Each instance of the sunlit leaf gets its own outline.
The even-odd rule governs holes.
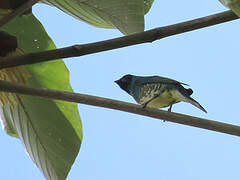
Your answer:
[[[80,118],[76,104],[28,96],[23,96],[0,92],[0,97],[4,118],[1,119],[5,130],[11,135],[20,138],[30,156],[42,171],[47,179],[61,180],[65,179],[79,151],[82,138],[82,130]],[[4,69],[0,71],[0,79],[8,80],[14,82],[22,83],[36,87],[43,87],[61,90],[72,91],[69,81],[69,72],[62,60],[54,61],[13,68]],[[24,15],[15,19],[0,29],[1,30],[17,37],[18,45],[17,50],[13,53],[7,54],[10,56],[31,52],[41,51],[49,49],[55,49],[55,45],[49,37],[40,23],[33,15]],[[3,9],[0,14],[4,14]],[[20,162],[15,162],[20,164]]]
[[[46,3],[51,4],[76,17],[86,22],[95,26],[106,28],[115,28],[119,29],[122,33],[126,34],[130,34],[143,31],[144,29],[144,14],[148,12],[152,4],[153,0],[42,0]]]

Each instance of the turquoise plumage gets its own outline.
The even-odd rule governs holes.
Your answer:
[[[174,104],[182,101],[190,103],[205,112],[207,112],[197,101],[190,97],[190,96],[193,92],[191,88],[187,89],[182,86],[183,85],[188,85],[186,84],[178,81],[163,77],[157,76],[136,76],[128,74],[124,76],[120,79],[116,81],[115,81],[120,87],[122,89],[132,96],[138,103],[143,105],[143,107],[147,107],[145,106],[156,108],[161,108],[170,106],[169,110],[170,112],[173,104]]]

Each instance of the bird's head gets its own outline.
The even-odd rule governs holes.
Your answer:
[[[128,93],[130,93],[130,87],[132,79],[133,76],[129,74],[124,76],[120,79],[115,81],[115,83],[117,83],[121,89],[122,89]]]

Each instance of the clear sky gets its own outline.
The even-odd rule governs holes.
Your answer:
[[[240,146],[239,137],[219,133],[162,121],[150,118],[118,111],[83,105],[79,104],[79,109],[83,124],[84,140],[79,154],[68,177],[68,180],[130,180],[134,179],[143,180],[149,179],[168,180],[180,179],[185,180],[193,180],[213,179],[222,180],[239,178]],[[235,21],[195,31],[174,36],[150,43],[79,57],[66,59],[65,61],[71,73],[71,82],[75,92],[105,97],[130,102],[134,102],[133,98],[119,88],[113,81],[129,73],[137,75],[160,75],[188,83],[194,91],[192,96],[209,112],[206,114],[188,103],[180,103],[173,106],[173,111],[199,117],[240,125],[239,110],[240,91],[239,76],[239,45],[240,39],[239,35],[240,21]],[[72,17],[55,8],[42,4],[34,5],[33,12],[41,22],[58,47],[62,47],[91,42],[122,36],[118,30],[96,28]],[[206,0],[196,1],[189,0],[181,1],[156,1],[150,11],[145,17],[146,29],[154,28],[208,15],[226,10],[217,0],[213,1]],[[20,141],[7,135],[4,131],[0,130],[1,153],[0,174],[0,179],[9,180],[41,180],[45,178],[26,153]]]

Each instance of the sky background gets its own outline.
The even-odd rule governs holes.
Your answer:
[[[215,179],[222,180],[231,179],[239,179],[240,145],[239,137],[229,135],[182,125],[118,111],[79,104],[79,109],[83,124],[84,138],[80,152],[68,176],[67,180],[130,180],[134,179],[143,180],[149,179],[168,180],[180,179],[185,180],[200,180]],[[134,102],[133,98],[119,88],[114,81],[129,73],[137,75],[160,75],[184,82],[190,85],[194,92],[192,96],[207,110],[206,114],[188,103],[180,103],[173,106],[173,111],[194,116],[240,125],[239,110],[240,89],[239,78],[239,46],[240,38],[239,34],[240,20],[234,21],[174,36],[150,43],[118,49],[80,57],[66,59],[65,61],[71,73],[71,83],[75,92],[88,94],[130,102]],[[77,44],[83,44],[123,36],[118,30],[96,28],[72,17],[55,8],[42,4],[34,5],[33,12],[42,23],[50,36],[59,48]],[[145,17],[146,30],[153,28],[172,24],[224,11],[225,7],[217,1],[202,0],[198,1],[187,0],[181,1],[159,1],[155,0],[150,11]],[[7,135],[4,131],[0,130],[1,153],[0,174],[0,179],[9,180],[43,180],[44,176],[26,153],[20,141]]]

